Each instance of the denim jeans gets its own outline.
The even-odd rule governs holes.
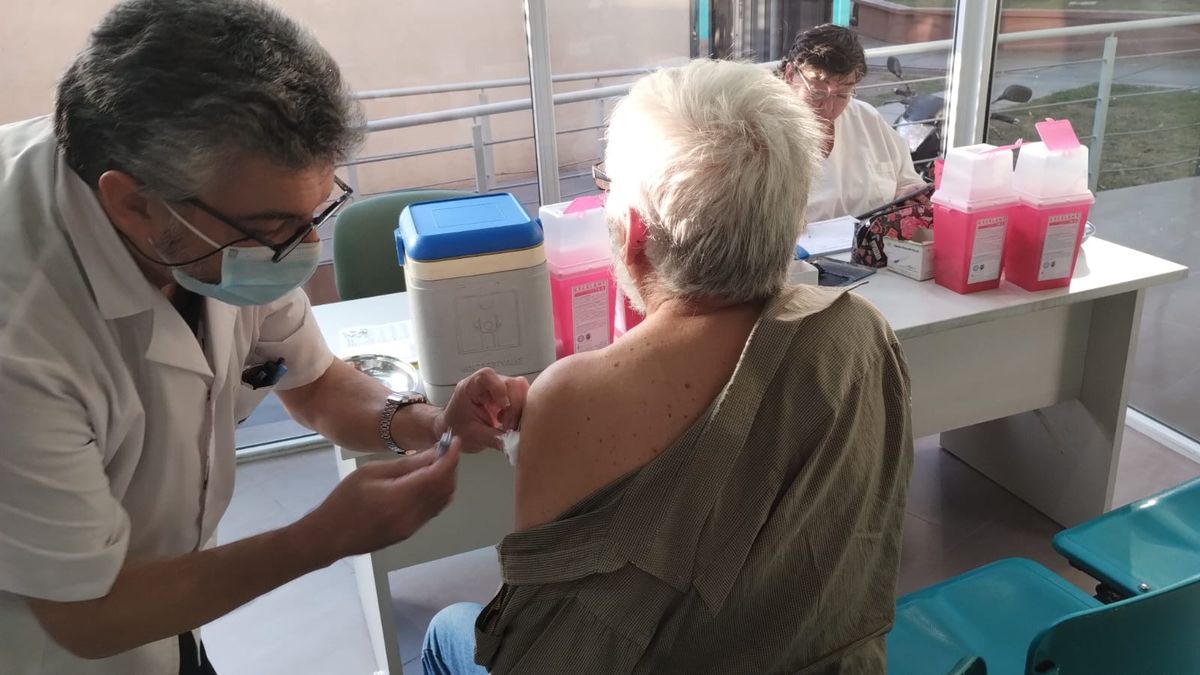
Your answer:
[[[482,609],[482,605],[475,603],[459,603],[441,610],[432,620],[425,635],[422,653],[422,664],[425,675],[488,675],[486,670],[474,662],[475,643],[474,628],[476,619]]]

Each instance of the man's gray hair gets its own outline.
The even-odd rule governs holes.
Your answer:
[[[744,63],[698,60],[682,67],[661,70],[640,79],[614,109],[607,132],[606,170],[612,181],[606,208],[610,222],[627,223],[630,208],[637,212],[648,227],[646,254],[654,272],[650,282],[657,293],[687,300],[708,298],[737,303],[762,300],[781,290],[802,225],[811,180],[819,168],[822,131],[811,109],[788,86],[764,69]]]
[[[104,171],[116,169],[130,174],[159,196],[169,199],[191,198],[228,162],[255,155],[287,169],[305,169],[338,162],[352,154],[362,137],[362,113],[348,92],[336,63],[306,30],[259,0],[126,0],[112,9],[91,35],[89,42],[59,81],[55,115],[56,136],[70,166],[93,188]]]

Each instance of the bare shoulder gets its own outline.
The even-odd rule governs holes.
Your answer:
[[[597,394],[601,357],[596,354],[581,354],[558,361],[540,375],[530,387],[520,426],[521,433],[516,472],[517,503],[516,524],[519,530],[551,520],[577,498],[575,487],[577,470],[584,464],[581,459],[585,418]]]
[[[528,393],[525,411],[522,416],[522,445],[524,449],[526,432],[531,431],[536,435],[545,427],[550,428],[578,403],[580,398],[586,395],[587,388],[583,385],[597,369],[597,355],[589,353],[571,356],[557,361],[540,374],[532,384]]]

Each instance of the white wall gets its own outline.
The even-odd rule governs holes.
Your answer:
[[[516,0],[355,0],[275,0],[275,4],[312,30],[340,64],[351,86],[357,90],[403,87],[528,76],[522,3]],[[550,0],[552,64],[556,73],[631,67],[686,59],[689,47],[688,0]],[[0,99],[0,124],[51,112],[55,82],[101,16],[114,4],[111,0],[1,0],[6,21],[0,22],[0,42],[9,52],[0,64],[0,79],[6,95]],[[467,179],[475,175],[469,150],[371,165],[360,170],[360,189],[369,192]],[[463,121],[371,134],[362,152],[373,155],[470,142],[472,121]],[[368,117],[372,119],[478,104],[478,91],[364,102]],[[503,176],[533,175],[533,141],[496,146],[494,169]],[[560,158],[565,163],[590,161],[596,152],[595,133],[560,138]],[[495,139],[532,135],[529,112],[492,117],[492,134]],[[599,115],[595,103],[561,107],[558,118],[560,129],[595,124]],[[488,91],[490,102],[529,97],[527,87]],[[595,84],[559,85],[558,92]]]

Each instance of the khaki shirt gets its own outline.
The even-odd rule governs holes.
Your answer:
[[[808,287],[787,289],[763,311],[731,379],[705,415],[652,462],[590,496],[554,522],[507,536],[498,547],[504,585],[476,622],[477,661],[494,673],[885,673],[885,634],[891,626],[905,502],[912,461],[909,379],[897,339],[880,314],[857,295]]]

